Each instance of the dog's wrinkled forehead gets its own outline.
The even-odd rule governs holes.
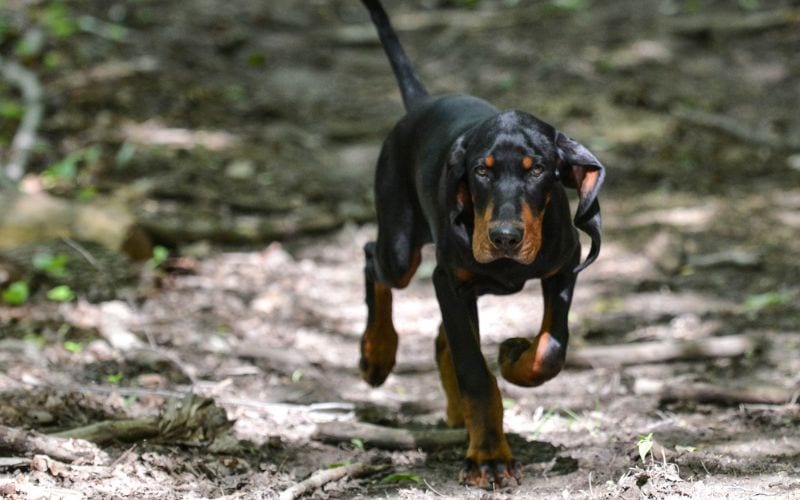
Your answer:
[[[523,154],[534,153],[547,159],[556,157],[556,147],[554,143],[556,132],[554,127],[525,112],[514,110],[510,110],[498,114],[483,123],[477,131],[476,139],[467,150],[478,155],[488,150],[507,149],[517,151]]]

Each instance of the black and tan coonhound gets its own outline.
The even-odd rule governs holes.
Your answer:
[[[432,277],[443,320],[435,343],[436,358],[447,399],[446,418],[450,426],[467,426],[469,439],[463,483],[488,488],[506,485],[511,477],[519,481],[519,471],[503,430],[503,407],[495,376],[490,371],[480,349],[477,297],[483,294],[509,294],[521,290],[528,279],[541,278],[545,306],[541,327],[535,338],[509,338],[499,348],[499,371],[508,382],[523,386],[537,386],[557,375],[564,365],[568,339],[568,315],[577,274],[597,258],[600,246],[601,217],[597,195],[606,174],[603,165],[587,148],[528,113],[516,110],[500,111],[480,98],[463,95],[430,96],[410,63],[379,0],[364,0],[399,84],[407,113],[396,125],[383,144],[376,168],[375,195],[378,223],[378,241],[367,243],[365,272],[368,321],[361,342],[360,370],[364,379],[374,387],[383,383],[395,364],[398,337],[392,321],[392,288],[404,288],[419,266],[421,246],[432,242],[436,248],[436,267]],[[582,263],[577,228],[589,234],[592,246]],[[573,223],[565,186],[578,189],[579,201]]]

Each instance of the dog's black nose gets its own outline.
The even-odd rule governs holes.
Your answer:
[[[491,242],[497,249],[506,251],[511,250],[519,246],[522,240],[524,233],[522,228],[518,226],[510,224],[499,224],[489,229],[489,237]]]

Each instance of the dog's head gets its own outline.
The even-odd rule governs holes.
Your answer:
[[[552,199],[554,187],[559,183],[578,190],[579,202],[574,221],[575,225],[591,236],[592,246],[586,260],[574,271],[579,272],[597,258],[600,244],[600,212],[597,194],[604,180],[605,169],[596,157],[585,147],[529,114],[517,111],[507,111],[499,114],[459,137],[453,144],[448,159],[447,184],[451,197],[448,202],[452,208],[451,221],[463,224],[471,235],[471,245],[474,258],[482,264],[506,258],[528,265],[536,259],[542,243],[542,226],[545,212]]]

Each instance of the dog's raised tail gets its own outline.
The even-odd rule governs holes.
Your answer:
[[[369,11],[373,22],[376,27],[379,38],[388,58],[399,85],[404,104],[406,110],[410,110],[418,100],[428,95],[426,90],[403,48],[380,1],[381,0],[361,0]]]

